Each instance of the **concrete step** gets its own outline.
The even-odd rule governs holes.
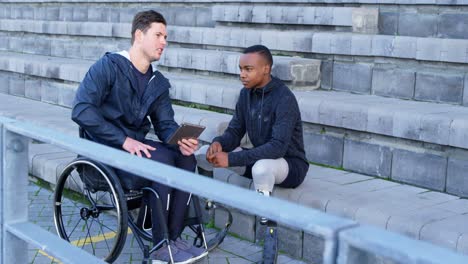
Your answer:
[[[427,241],[466,254],[468,250],[467,242],[464,238],[466,231],[464,222],[468,211],[468,201],[454,196],[430,191],[425,189],[404,185],[359,174],[311,165],[309,172],[304,183],[295,190],[276,188],[273,195],[294,202],[330,213],[351,218],[362,224],[370,224],[406,235],[413,238]],[[74,158],[75,154],[48,144],[42,144],[34,143],[29,146],[29,169],[31,174],[54,184],[62,168]],[[301,231],[291,229],[285,226],[280,226],[279,246],[282,251],[296,258],[302,258],[313,263],[321,263],[323,248],[323,240]],[[256,216],[250,215],[236,209],[231,208],[234,218],[234,223],[231,229],[234,233],[246,239],[253,241],[261,239],[262,227],[257,224]],[[246,188],[252,188],[252,182],[226,169],[215,169],[215,178],[224,181]],[[57,119],[63,119],[62,124],[53,124],[35,119],[24,119],[50,128],[59,129],[69,125],[71,121],[56,111],[50,111],[50,115],[55,115]],[[14,102],[19,110],[26,105],[17,98],[13,98],[10,103]],[[216,224],[224,224],[222,213],[217,212],[215,218]],[[29,111],[31,117],[33,112],[44,111],[33,104]],[[0,94],[0,108],[4,107],[5,97]],[[10,116],[14,116],[18,110],[10,109]],[[57,108],[50,105],[46,107]],[[1,111],[2,116],[6,111]]]
[[[30,61],[31,54],[4,51],[0,51],[0,59],[3,65],[0,66],[0,70],[4,70],[11,71],[33,75],[73,81],[77,82],[81,81],[87,71],[94,61],[69,58],[44,56],[37,54],[33,55],[39,61]],[[170,48],[165,51],[161,59],[155,65],[176,69],[184,69],[223,73],[237,77],[239,73],[238,64],[240,53],[234,52],[195,49],[175,48]],[[272,70],[272,74],[285,81],[290,82],[294,85],[303,87],[305,89],[317,89],[320,85],[320,60],[281,56],[274,56],[274,65]],[[41,66],[51,70],[45,73],[41,73]],[[103,54],[96,54],[97,57]],[[68,68],[70,65],[73,69]],[[14,68],[18,68],[17,72]]]
[[[465,51],[468,46],[468,40],[453,38],[444,38],[389,35],[364,34],[345,32],[316,32],[308,30],[292,30],[250,29],[235,27],[222,27],[218,28],[186,26],[168,26],[168,38],[170,42],[233,47],[245,47],[255,44],[261,43],[273,50],[312,53],[357,56],[370,56],[409,59],[421,61],[431,61],[457,63],[468,63],[468,56]],[[78,36],[115,37],[130,38],[131,23],[97,22],[50,21],[42,20],[0,19],[0,30],[8,32],[27,32],[43,34],[52,34]]]
[[[295,91],[301,108],[303,119],[306,122],[379,134],[462,148],[468,148],[468,144],[465,140],[464,125],[468,110],[463,107],[425,102],[416,102],[370,95],[358,95],[346,93],[325,91],[305,92]],[[74,82],[80,82],[93,62],[85,60],[57,58],[45,56],[22,54],[7,52],[0,52],[0,70],[15,72],[21,74],[37,76]],[[233,109],[236,101],[236,95],[241,87],[239,83],[233,81],[173,73],[169,73],[174,81],[174,89],[171,93],[175,99]],[[9,89],[11,94],[26,95],[25,86],[14,82]],[[175,49],[179,51],[189,52],[189,49]],[[224,102],[222,93],[226,95]],[[57,88],[55,93],[60,94]],[[72,97],[72,92],[67,95]],[[165,54],[169,57],[173,54]]]
[[[466,220],[464,214],[468,212],[468,202],[455,196],[430,191],[397,183],[374,178],[364,175],[315,166],[311,166],[310,170],[305,182],[295,190],[276,189],[274,195],[328,212],[352,218],[362,223],[372,224],[408,235],[414,238],[421,239],[454,249],[465,254],[468,248],[463,237],[465,231],[464,226],[460,222]],[[11,96],[0,95],[0,114],[21,119],[76,135],[76,126],[70,121],[68,109]],[[30,170],[32,174],[47,180],[53,183],[62,167],[73,158],[74,154],[48,145],[40,144],[32,144],[30,148]],[[321,258],[310,250],[310,245],[317,239],[299,231],[290,230],[286,227],[281,227],[280,245],[281,249],[296,257],[302,256],[307,260]],[[235,223],[249,224],[253,229],[242,227],[236,224],[232,227],[233,231],[246,238],[254,239],[259,237],[260,232],[255,230],[259,228],[255,223],[255,217],[238,211],[234,210]],[[251,181],[226,170],[220,169],[215,171],[215,178],[249,188],[253,187]],[[180,113],[178,106],[175,113]],[[190,115],[195,112],[191,108]],[[314,243],[319,248],[320,243]],[[195,117],[191,116],[192,123]]]
[[[243,6],[228,4],[215,4],[212,8],[212,20],[219,22],[248,23],[259,24],[303,25],[317,25],[336,26],[353,27],[350,29],[354,32],[373,34],[378,33],[378,16],[379,10],[375,8],[357,8],[345,7],[323,6],[275,6],[259,4],[241,5]]]
[[[275,188],[273,195],[300,204],[324,211],[328,213],[353,219],[362,224],[368,224],[403,234],[412,238],[426,241],[468,255],[468,241],[465,240],[468,229],[463,223],[467,221],[468,201],[455,196],[397,183],[374,178],[365,175],[311,165],[305,181],[296,189]],[[280,230],[280,250],[288,252],[293,256],[302,256],[306,260],[315,263],[321,263],[321,255],[316,253],[323,251],[323,242],[320,238],[282,226]],[[261,226],[256,225],[256,216],[231,208],[236,220],[230,230],[244,237],[257,239],[261,238]],[[214,178],[242,187],[253,189],[252,181],[226,169],[214,169]],[[222,215],[215,217],[217,225],[222,225]]]
[[[468,166],[468,146],[466,138],[467,108],[458,106],[421,102],[408,101],[371,95],[358,95],[346,93],[321,91],[307,92],[295,91],[300,106],[303,122],[306,153],[310,161],[412,184],[465,197],[468,197],[468,187],[465,183],[464,171]],[[58,62],[49,57],[33,57],[29,55],[20,60],[21,56],[13,57],[5,63],[0,63],[0,69],[15,72],[19,75],[10,76],[11,72],[1,75],[4,83],[8,83],[8,93],[21,96],[30,95],[37,96],[39,89],[41,100],[47,101],[64,105],[70,104],[74,94],[74,90],[81,78],[69,74],[87,70],[89,65],[75,66],[72,60]],[[227,109],[233,109],[241,85],[233,81],[173,73],[169,73],[173,86],[171,93],[173,98],[189,102],[216,106]],[[63,86],[58,83],[48,83],[49,78],[66,80],[73,83]],[[40,75],[41,88],[34,91],[34,85],[37,81],[30,74]],[[217,134],[213,133],[205,141],[210,141]],[[230,120],[227,115],[223,120]],[[69,68],[69,72],[61,71]],[[220,125],[217,129],[225,128]]]
[[[131,23],[135,14],[143,10],[153,9],[158,11],[163,14],[169,25],[194,26],[212,26],[215,24],[211,17],[211,7],[208,5],[198,5],[189,7],[185,7],[180,5],[173,5],[169,2],[165,3],[158,3],[147,1],[133,2],[119,1],[125,3],[125,7],[118,1],[107,2],[105,1],[93,1],[84,3],[80,3],[72,1],[55,2],[47,4],[42,1],[34,1],[27,3],[16,2],[14,3],[0,3],[0,18],[11,19],[40,20],[54,21],[101,22]]]
[[[78,136],[78,127],[71,119],[71,109],[63,107],[16,96],[4,94],[0,93],[0,115],[20,120],[24,120],[38,125],[52,129],[56,129],[67,134]],[[210,143],[212,138],[220,134],[225,128],[231,117],[230,115],[174,105],[175,119],[179,124],[185,122],[207,126],[205,130],[201,135],[200,140]],[[149,136],[154,139],[154,134]]]
[[[327,89],[385,96],[420,101],[428,101],[464,105],[468,104],[468,97],[464,91],[468,85],[465,67],[468,60],[465,51],[468,47],[468,40],[426,38],[340,33],[295,31],[283,32],[275,30],[252,30],[217,28],[169,27],[169,38],[173,43],[164,53],[160,65],[171,68],[181,68],[189,70],[206,71],[230,75],[238,73],[238,53],[210,50],[177,48],[178,45],[193,44],[204,46],[209,45],[234,48],[247,46],[258,43],[262,43],[277,51],[299,52],[319,54],[327,54],[332,58],[322,58],[319,70],[318,61],[290,57],[276,56],[275,74],[281,78],[305,89],[316,89],[320,78],[320,88]],[[10,20],[14,33],[0,32],[0,50],[64,57],[94,60],[106,52],[128,49],[129,44],[128,40],[129,24],[94,23],[65,22],[41,21],[47,25],[54,22],[54,34],[61,31],[69,36],[55,36],[18,33],[21,28],[28,28],[34,31],[42,32],[45,27],[27,20],[23,26],[14,20]],[[383,60],[377,57],[401,58],[419,61],[419,63]],[[359,56],[353,61],[337,59],[334,55]],[[450,64],[433,65],[427,61],[450,62]],[[109,41],[108,35],[124,37]],[[99,39],[89,38],[92,34],[100,34]],[[368,56],[376,57],[369,61]]]

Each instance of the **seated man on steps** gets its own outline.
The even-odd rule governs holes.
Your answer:
[[[212,145],[202,147],[196,154],[200,169],[211,171],[213,166],[223,168],[230,167],[240,167],[240,174],[253,180],[255,188],[261,194],[269,196],[273,189],[274,185],[287,188],[295,188],[302,183],[308,170],[309,165],[305,157],[301,117],[297,101],[294,95],[282,81],[272,76],[271,71],[273,63],[272,55],[267,47],[260,45],[256,45],[245,49],[239,63],[240,73],[240,79],[245,88],[241,90],[234,114],[228,127],[222,135],[213,139]],[[254,147],[250,149],[240,149],[240,143],[246,132]],[[262,218],[260,223],[265,224],[267,220]],[[239,168],[235,169],[239,173]]]
[[[178,145],[169,145],[165,143],[179,126],[174,120],[174,113],[169,96],[170,83],[159,71],[153,70],[151,63],[160,59],[167,42],[166,21],[160,13],[151,10],[138,13],[133,19],[131,45],[129,50],[116,53],[107,53],[92,66],[78,88],[72,110],[72,118],[84,131],[86,137],[96,142],[127,151],[133,155],[141,156],[189,171],[196,171],[196,161],[193,154],[198,147],[198,141],[194,139],[178,141]],[[127,189],[140,189],[144,187],[150,187],[157,191],[160,196],[169,233],[169,246],[165,245],[154,252],[151,257],[155,260],[169,262],[171,252],[175,263],[188,263],[207,254],[204,249],[192,246],[180,238],[182,231],[190,194],[137,176],[121,170],[116,170],[123,187]],[[160,221],[152,221],[153,244],[157,245],[164,238]],[[148,195],[152,219],[158,219],[156,209],[156,196]],[[144,139],[150,129],[150,119],[156,134],[162,143]]]

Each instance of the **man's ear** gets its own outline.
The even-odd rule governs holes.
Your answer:
[[[142,37],[143,33],[140,29],[137,29],[134,34],[135,34],[135,41],[136,39],[139,43],[140,42]]]
[[[271,65],[267,64],[265,64],[264,69],[264,75],[266,75],[271,73]]]

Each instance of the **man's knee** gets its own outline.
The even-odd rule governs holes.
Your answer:
[[[272,168],[267,160],[258,160],[254,165],[252,168],[252,177],[255,179],[261,177],[266,177],[271,176],[272,178],[274,174],[273,173]]]

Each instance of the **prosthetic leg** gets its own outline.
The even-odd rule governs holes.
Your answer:
[[[278,248],[277,222],[267,219],[264,217],[260,217],[260,225],[266,225],[266,231],[264,240],[263,253],[263,260],[262,264],[277,264]],[[267,191],[257,190],[258,193],[265,196],[270,196],[271,193]]]

